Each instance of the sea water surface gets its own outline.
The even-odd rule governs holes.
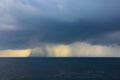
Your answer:
[[[120,58],[0,58],[0,80],[120,80]]]

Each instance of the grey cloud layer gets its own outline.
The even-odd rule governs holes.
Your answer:
[[[107,1],[101,0],[51,0],[10,0],[1,0],[0,2],[3,3],[2,8],[0,11],[0,16],[4,18],[6,20],[0,19],[0,46],[1,44],[0,49],[14,49],[29,48],[34,47],[39,43],[45,43],[43,44],[52,43],[54,44],[59,43],[66,44],[73,43],[77,41],[87,42],[97,44],[105,44],[103,45],[110,44],[120,44],[119,40],[120,30],[120,9],[119,0],[105,0]],[[4,13],[8,12],[7,13],[7,14]]]

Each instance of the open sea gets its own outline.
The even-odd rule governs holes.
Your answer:
[[[0,58],[0,80],[120,80],[120,58]]]

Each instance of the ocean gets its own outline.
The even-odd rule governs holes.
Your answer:
[[[120,80],[120,58],[0,58],[0,80]]]

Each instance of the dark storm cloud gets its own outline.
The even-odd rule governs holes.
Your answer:
[[[38,23],[34,22],[33,25],[29,23],[28,25],[28,23],[22,27],[29,26],[29,29],[27,29],[16,31],[8,31],[4,34],[3,41],[0,43],[3,45],[7,45],[7,47],[12,47],[12,46],[16,48],[23,47],[21,48],[29,47],[33,47],[30,45],[35,45],[37,43],[60,43],[67,44],[77,42],[79,41],[86,42],[86,41],[89,42],[97,44],[97,43],[102,44],[119,44],[119,41],[113,39],[111,39],[115,37],[113,35],[109,40],[104,37],[105,35],[114,33],[120,31],[120,24],[117,22],[104,22],[88,21],[84,21],[80,20],[73,22],[64,22],[53,20],[54,21],[46,19],[49,21],[43,21],[42,23]],[[38,25],[35,25],[36,24]],[[8,46],[9,45],[11,46]]]
[[[44,0],[38,0],[32,1],[34,0],[28,1],[29,0],[22,1],[16,0],[16,3],[12,0],[10,3],[11,3],[10,9],[12,9],[4,16],[8,15],[13,17],[14,18],[13,22],[8,21],[4,23],[4,24],[8,24],[9,26],[8,22],[12,24],[12,23],[16,23],[15,24],[11,29],[6,28],[2,30],[1,26],[0,29],[1,29],[0,36],[0,45],[2,45],[0,49],[15,49],[30,48],[34,47],[38,44],[41,43],[45,44],[50,43],[57,44],[68,44],[76,42],[87,42],[95,44],[104,44],[102,45],[111,44],[120,44],[118,36],[120,35],[120,11],[119,0],[105,0],[107,1],[101,0],[102,1],[96,0],[97,1],[91,0],[92,1],[88,0],[87,1],[81,0],[50,0],[52,1]],[[8,0],[5,1],[9,3],[10,2]],[[3,19],[1,22],[0,26],[2,23]],[[14,26],[16,27],[15,29],[14,31]]]

